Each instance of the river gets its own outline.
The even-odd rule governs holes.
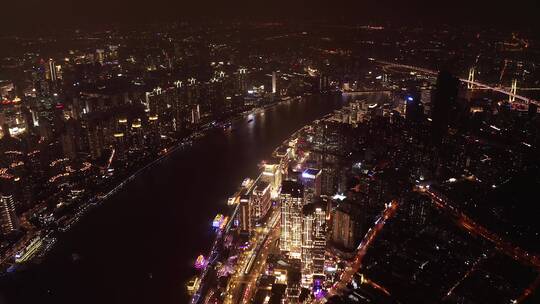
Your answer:
[[[245,177],[255,177],[258,171],[257,164],[270,156],[273,150],[292,133],[304,125],[342,106],[345,98],[333,96],[310,96],[304,99],[278,105],[258,114],[243,118],[233,123],[233,131],[213,131],[186,150],[176,152],[159,164],[141,175],[101,206],[93,210],[70,231],[61,237],[57,246],[42,263],[0,280],[0,303],[131,303],[189,303],[184,284],[197,272],[192,265],[197,255],[207,253],[214,237],[211,222],[216,213],[225,209],[227,198],[234,192]]]

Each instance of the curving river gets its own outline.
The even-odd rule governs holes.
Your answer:
[[[211,222],[216,213],[224,209],[228,197],[234,193],[243,178],[256,175],[258,162],[269,157],[276,147],[297,129],[343,105],[346,98],[332,96],[312,96],[299,100],[294,100],[265,110],[264,114],[258,114],[238,120],[233,124],[233,131],[215,131],[195,143],[191,148],[173,153],[170,157],[141,175],[102,206],[93,210],[70,231],[60,238],[58,245],[41,264],[0,280],[0,303],[131,303],[188,303],[188,297],[185,291],[185,282],[196,273],[193,264],[197,255],[208,252],[214,237]]]

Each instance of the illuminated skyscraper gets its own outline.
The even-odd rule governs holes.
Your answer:
[[[15,202],[14,198],[12,194],[0,194],[0,225],[1,231],[3,235],[7,235],[17,230],[18,230],[19,226],[18,219],[16,215]]]
[[[121,132],[120,132],[113,134],[114,140],[114,146],[116,157],[118,160],[125,161],[127,157],[126,145],[125,140],[125,134]]]
[[[53,59],[49,59],[46,70],[46,78],[51,81],[54,82],[58,79],[57,74],[56,65],[54,60]]]
[[[49,83],[45,80],[49,80],[48,68],[48,64],[41,58],[36,66],[34,66],[32,73],[32,80],[34,88],[36,91],[36,95],[41,97],[49,95],[50,88]]]
[[[105,60],[105,50],[103,49],[97,49],[96,52],[96,61],[100,63],[101,64],[103,64]]]
[[[252,226],[251,211],[250,205],[249,200],[250,202],[249,196],[245,195],[241,195],[238,216],[239,228],[238,230],[240,234],[246,236],[250,234]]]
[[[135,119],[137,120],[134,120],[131,126],[131,137],[130,135],[131,140],[131,144],[134,149],[139,150],[143,150],[144,146],[144,134],[141,121],[140,119]]]
[[[314,124],[313,148],[314,150],[321,153],[327,153],[337,155],[347,155],[350,151],[350,142],[349,137],[345,135],[349,131],[350,125],[346,124],[327,121],[325,121]]]
[[[304,203],[304,188],[302,184],[292,181],[283,181],[280,197],[281,207],[281,223],[280,246],[280,250],[287,253],[290,258],[299,259],[301,258],[302,243],[302,210]]]
[[[259,180],[255,186],[251,194],[250,199],[251,214],[252,226],[255,226],[261,223],[261,222],[265,217],[270,209],[272,204],[271,199],[271,188],[270,184],[264,181]]]
[[[200,122],[200,108],[198,104],[196,104],[192,106],[191,115],[191,123],[196,125],[197,124]]]
[[[206,84],[207,101],[209,104],[211,113],[216,116],[220,114],[224,111],[225,104],[224,89],[224,84],[223,79],[219,78],[213,78]]]
[[[314,277],[324,279],[324,266],[326,243],[326,207],[320,202],[308,204],[303,207],[302,244],[302,286],[308,288],[312,285]]]
[[[420,94],[414,91],[411,91],[405,98],[404,102],[405,106],[405,116],[408,121],[413,122],[420,122],[422,118],[423,113],[423,109]]]
[[[237,73],[237,89],[241,94],[245,94],[247,91],[248,86],[247,81],[247,69],[243,68],[240,68]]]
[[[128,130],[129,130],[128,126],[128,122],[127,118],[121,118],[117,120],[117,131],[126,134],[128,134]]]
[[[152,115],[148,117],[148,135],[146,138],[145,144],[150,148],[153,149],[159,149],[160,145],[161,137],[159,129],[159,117],[156,115]]]
[[[321,173],[322,171],[318,169],[308,168],[302,174],[302,183],[304,186],[306,203],[313,202],[317,197],[321,195]]]
[[[200,88],[195,78],[191,78],[187,80],[186,95],[187,104],[191,105],[195,105],[200,103],[201,96],[200,92]]]
[[[265,164],[264,169],[262,173],[261,180],[265,181],[270,184],[272,197],[277,197],[277,194],[281,185],[281,173],[280,166],[277,164]]]
[[[272,93],[275,94],[277,93],[277,72],[272,72]]]
[[[111,60],[118,60],[118,45],[109,45],[109,55]]]
[[[163,113],[163,109],[166,109],[166,103],[165,99],[166,91],[162,89],[162,88],[158,86],[151,91],[150,92],[146,92],[146,97],[147,107],[151,115],[162,115]]]

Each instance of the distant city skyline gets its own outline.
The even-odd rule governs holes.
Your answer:
[[[291,1],[225,3],[207,0],[187,3],[159,0],[146,4],[98,0],[83,3],[55,0],[7,2],[5,20],[21,34],[0,35],[0,303],[106,303],[277,304],[462,303],[519,304],[540,303],[540,233],[534,199],[540,197],[540,38],[526,23],[535,12],[528,1],[516,1],[504,7],[459,1],[442,3],[414,0],[406,3]]]

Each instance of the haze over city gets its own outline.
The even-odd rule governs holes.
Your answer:
[[[540,185],[540,33],[535,23],[540,10],[535,0],[520,0],[504,3],[489,1],[258,1],[130,1],[6,0],[0,24],[0,303],[212,303],[216,304],[359,303],[540,303],[540,228],[536,214]]]

